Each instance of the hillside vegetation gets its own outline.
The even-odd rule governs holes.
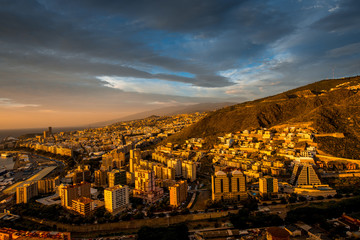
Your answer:
[[[336,156],[360,159],[360,138],[360,127],[359,123],[360,115],[360,76],[346,78],[321,81],[301,87],[273,96],[227,107],[221,109],[210,113],[200,121],[177,134],[170,137],[167,141],[178,142],[182,142],[188,138],[197,137],[202,137],[206,138],[210,141],[220,135],[225,133],[241,131],[246,129],[250,130],[256,128],[269,128],[276,125],[297,123],[304,122],[311,122],[314,129],[319,133],[326,133],[339,132],[344,133],[345,138],[335,140],[330,143],[326,142],[319,138],[319,143],[323,150]]]

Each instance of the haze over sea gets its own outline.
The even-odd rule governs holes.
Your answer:
[[[48,130],[47,126],[43,128],[38,128],[18,129],[0,129],[0,141],[9,136],[14,137],[19,137],[25,134],[34,134],[34,133],[38,134],[42,134],[44,130]],[[60,128],[53,127],[52,131],[55,133],[66,131],[72,131],[86,128],[84,127],[58,127]]]

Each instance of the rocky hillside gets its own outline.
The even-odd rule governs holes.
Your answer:
[[[168,141],[180,142],[192,137],[204,137],[210,140],[223,133],[233,132],[262,127],[269,128],[275,125],[304,122],[311,122],[313,127],[317,132],[321,133],[342,132],[346,137],[342,139],[329,139],[333,141],[324,141],[324,138],[318,140],[323,149],[338,156],[360,159],[360,138],[360,76],[352,77],[339,79],[325,80],[311,84],[295,89],[273,96],[224,108],[210,113],[203,119],[194,125],[171,137]],[[339,151],[342,146],[343,150]]]

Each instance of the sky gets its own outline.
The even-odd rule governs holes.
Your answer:
[[[58,126],[77,126],[116,118],[147,110],[178,105],[213,102],[242,102],[276,94],[293,88],[324,79],[360,75],[360,0],[180,0],[60,0],[0,0],[0,129]]]

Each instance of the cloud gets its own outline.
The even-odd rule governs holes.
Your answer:
[[[17,3],[7,2],[4,7],[0,16],[0,21],[4,23],[0,27],[2,34],[1,39],[4,43],[0,49],[3,56],[31,67],[40,67],[44,69],[53,69],[57,71],[70,71],[75,73],[100,75],[105,74],[112,74],[127,77],[160,78],[164,80],[174,81],[189,82],[196,86],[216,87],[232,85],[228,80],[215,75],[213,70],[209,67],[196,62],[165,55],[147,46],[147,41],[141,38],[135,39],[139,33],[134,34],[132,27],[137,27],[127,21],[114,23],[112,17],[104,24],[109,24],[107,29],[98,29],[99,22],[87,23],[80,22],[76,24],[64,19],[65,14],[68,20],[73,18],[78,14],[87,14],[91,17],[91,9],[87,12],[74,12],[67,3],[61,12],[57,12],[51,4],[42,4],[38,2],[26,1],[30,8],[27,12],[20,11]],[[172,71],[188,72],[194,75],[207,76],[198,78],[188,78],[161,74],[154,76],[145,71],[138,70],[138,68],[152,68],[159,67]],[[110,31],[111,27],[122,27],[122,32]],[[108,6],[115,4],[109,2]],[[88,4],[82,3],[84,5],[81,9]]]
[[[219,72],[219,74],[226,77],[230,79],[234,82],[239,84],[240,82],[242,85],[242,87],[246,85],[254,85],[254,83],[263,81],[269,79],[273,79],[268,85],[277,85],[280,83],[275,79],[280,79],[282,76],[276,69],[285,64],[293,63],[294,58],[291,54],[287,53],[281,53],[263,62],[256,65],[252,64],[246,67],[235,69],[227,69],[229,70]]]
[[[180,103],[176,101],[171,100],[173,101],[161,102],[162,101],[147,102],[146,104],[150,105],[154,105],[169,106],[181,105],[184,103]]]
[[[265,5],[259,2],[253,4],[249,1],[204,1],[200,0],[195,2],[191,1],[182,1],[176,2],[158,1],[149,3],[145,1],[135,1],[126,4],[120,1],[109,1],[105,4],[95,1],[59,2],[25,1],[29,11],[20,11],[21,4],[9,1],[4,6],[0,19],[4,23],[0,28],[4,42],[3,49],[4,56],[9,55],[16,61],[24,62],[32,67],[40,66],[47,70],[46,64],[57,71],[68,71],[98,75],[116,75],[126,77],[159,78],[164,80],[190,83],[195,86],[212,87],[219,87],[233,85],[229,80],[216,75],[217,71],[222,70],[239,57],[249,57],[264,49],[263,45],[281,37],[291,31],[290,21],[282,21],[282,13],[274,10],[268,11]],[[160,67],[170,71],[185,72],[198,76],[193,78],[179,78],[170,74],[166,75],[151,76],[145,71],[139,71],[139,67],[146,68]],[[150,46],[147,40],[149,35],[156,40]],[[78,16],[89,16],[90,21],[85,21]],[[17,50],[4,53],[4,48]],[[183,9],[185,14],[176,14]],[[199,44],[205,47],[199,49]],[[254,27],[259,30],[253,32]],[[198,38],[199,34],[204,37]]]
[[[339,9],[339,5],[337,5],[334,7],[329,9],[328,11],[330,12],[334,12],[338,10]]]
[[[90,11],[97,13],[100,11],[107,15],[124,16],[131,19],[136,19],[136,22],[147,27],[171,31],[181,31],[183,32],[203,30],[208,28],[212,29],[221,26],[222,21],[225,19],[227,14],[232,11],[235,7],[239,6],[248,1],[229,0],[225,1],[217,0],[195,0],[173,1],[159,0],[151,2],[145,0],[127,1],[128,2],[111,0],[104,4],[94,0],[88,1],[67,2],[66,8],[78,6],[86,7]],[[57,5],[57,7],[64,7],[64,3]]]
[[[337,48],[332,49],[328,51],[328,55],[331,57],[335,58],[336,57],[340,57],[352,55],[359,54],[360,52],[360,42],[356,42],[358,43],[354,43],[350,44]]]
[[[190,84],[177,82],[178,83],[170,83],[166,81],[158,79],[150,79],[152,80],[141,78],[127,78],[115,76],[98,76],[97,78],[103,82],[106,87],[117,89],[127,92],[153,94],[167,95],[189,97],[193,96],[200,97],[221,97],[222,92],[223,92],[222,88],[215,88],[195,87]],[[157,102],[163,102],[161,101],[154,101]]]
[[[337,33],[343,33],[354,30],[358,32],[359,31],[357,22],[360,22],[360,15],[357,13],[360,8],[360,2],[356,0],[343,0],[337,5],[329,10],[330,14],[323,18],[313,24],[313,27],[327,31]]]
[[[336,76],[360,75],[359,41],[360,37],[358,10],[360,6],[358,0],[319,0],[315,1],[257,0],[221,0],[147,1],[143,0],[123,1],[111,0],[103,2],[92,0],[63,1],[25,0],[14,1],[4,0],[0,10],[0,94],[3,99],[0,103],[2,107],[12,105],[18,111],[41,103],[40,111],[52,110],[64,114],[71,118],[70,112],[89,114],[93,112],[105,114],[140,112],[157,105],[225,101],[229,99],[239,101],[268,96],[318,80],[332,77],[332,68],[336,69]]]
[[[0,107],[11,108],[17,108],[34,107],[38,107],[41,105],[35,104],[27,104],[15,102],[11,99],[7,98],[0,98]]]

